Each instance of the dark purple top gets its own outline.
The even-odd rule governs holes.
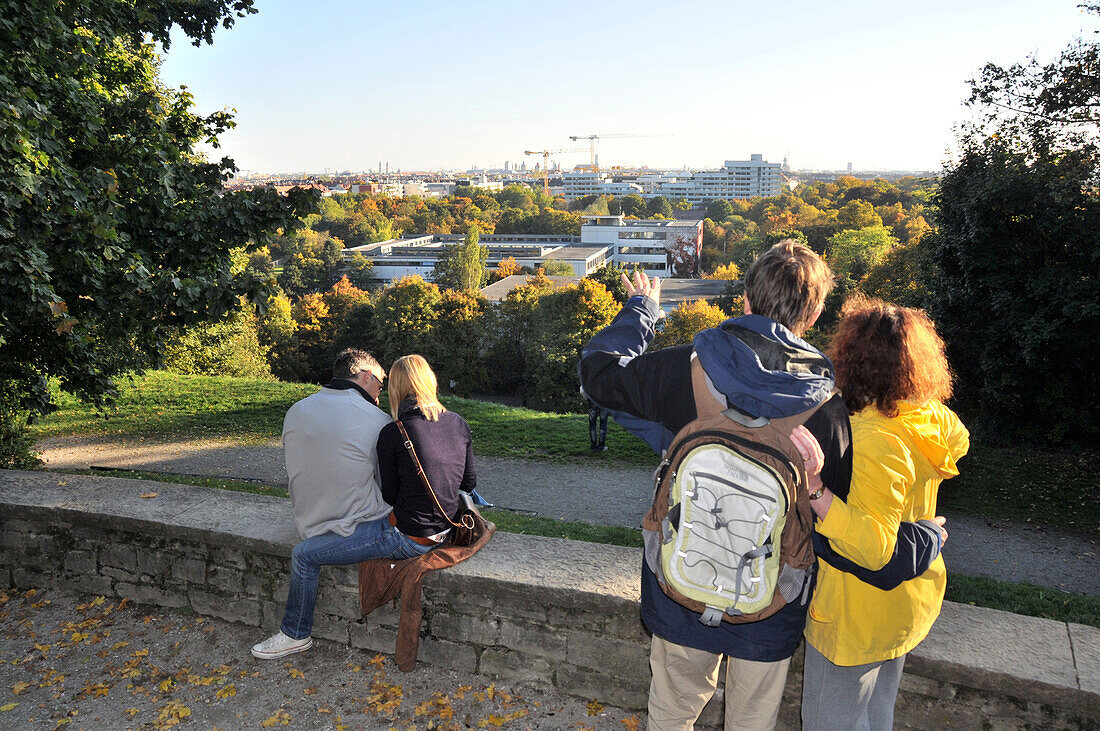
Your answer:
[[[438,421],[427,421],[413,401],[407,400],[401,404],[399,415],[439,502],[453,519],[459,508],[458,490],[469,492],[476,487],[476,475],[473,463],[470,428],[462,417],[448,410],[440,415]],[[419,477],[396,424],[391,422],[382,429],[378,439],[379,477],[383,499],[394,508],[398,529],[407,535],[418,536],[433,535],[451,527],[438,510]]]

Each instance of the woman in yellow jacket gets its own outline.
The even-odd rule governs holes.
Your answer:
[[[816,527],[838,553],[871,570],[883,567],[892,556],[899,523],[934,518],[940,482],[958,474],[955,462],[968,451],[969,435],[957,416],[941,402],[951,395],[951,378],[942,343],[930,319],[921,311],[859,298],[848,302],[831,350],[838,383],[852,416],[853,473],[847,502],[837,499],[813,476],[810,481],[811,504],[819,520]],[[891,729],[893,710],[906,654],[924,639],[939,614],[946,586],[946,568],[940,555],[924,574],[885,592],[819,560],[819,580],[809,610],[802,710],[804,729]]]

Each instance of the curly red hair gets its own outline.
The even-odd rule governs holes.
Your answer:
[[[832,341],[829,354],[836,370],[836,381],[852,414],[872,405],[888,416],[896,416],[898,401],[924,403],[932,399],[947,400],[952,394],[952,375],[944,351],[944,343],[937,333],[933,322],[923,310],[897,306],[856,294],[845,302],[840,323]]]

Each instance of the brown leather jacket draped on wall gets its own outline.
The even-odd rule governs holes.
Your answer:
[[[464,561],[482,548],[489,540],[495,530],[495,524],[485,520],[475,511],[475,531],[478,535],[471,546],[456,546],[448,542],[420,557],[396,561],[388,559],[364,561],[359,564],[359,594],[361,609],[364,616],[385,603],[401,596],[401,611],[397,636],[395,657],[399,670],[409,673],[414,669],[418,650],[420,626],[422,621],[421,588],[423,575],[429,571],[445,568]]]

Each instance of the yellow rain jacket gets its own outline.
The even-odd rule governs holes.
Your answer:
[[[871,406],[852,416],[853,474],[847,503],[835,498],[825,517],[816,527],[838,553],[872,570],[882,568],[892,556],[900,522],[930,519],[936,515],[937,493],[941,481],[959,474],[955,462],[967,453],[970,435],[956,415],[939,401],[919,406],[900,401],[898,416],[890,418]],[[819,560],[819,577],[805,632],[806,641],[836,665],[849,666],[889,660],[905,654],[924,639],[939,614],[946,587],[946,569],[941,554],[924,574],[889,591],[880,590]]]

